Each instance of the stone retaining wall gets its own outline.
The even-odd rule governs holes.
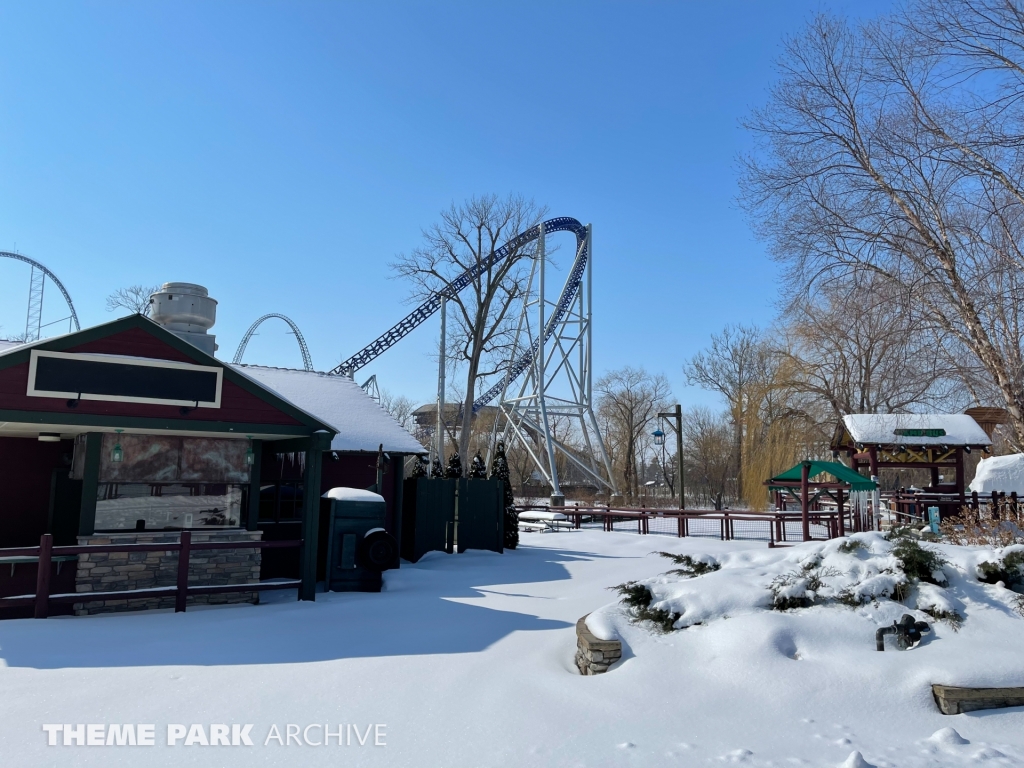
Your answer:
[[[621,659],[622,651],[621,640],[602,640],[596,637],[589,629],[586,624],[586,615],[576,623],[577,644],[576,665],[582,675],[593,675],[605,673],[612,664]]]
[[[100,600],[102,592],[177,586],[178,551],[137,552],[136,553],[121,552],[79,555],[76,574],[76,592],[85,594],[92,593],[96,598],[73,604],[75,615],[175,607],[175,594],[169,591],[168,596],[128,600]],[[189,584],[195,586],[258,583],[260,579],[261,549],[222,549],[218,550],[191,550],[189,561]],[[108,533],[78,537],[78,545],[178,543],[180,533],[171,531]],[[192,543],[215,541],[260,541],[263,532],[235,529],[204,531],[192,531]],[[242,592],[188,596],[187,605],[258,603],[258,592]]]

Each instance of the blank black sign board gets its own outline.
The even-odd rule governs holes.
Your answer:
[[[156,366],[146,366],[121,363],[38,356],[36,365],[34,389],[39,391],[118,397],[210,403],[217,401],[218,376],[215,371]]]

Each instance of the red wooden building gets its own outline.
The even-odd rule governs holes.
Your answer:
[[[145,532],[196,529],[210,535],[303,539],[300,554],[264,561],[263,579],[289,571],[302,578],[301,598],[313,599],[317,577],[322,493],[334,486],[365,487],[378,482],[377,446],[395,451],[383,468],[382,493],[389,502],[389,530],[397,537],[400,532],[401,453],[421,452],[420,445],[351,381],[300,372],[307,385],[298,392],[276,380],[294,373],[234,368],[145,317],[135,315],[67,335],[19,345],[0,342],[0,548],[36,545],[43,533],[51,533],[57,545],[103,538],[130,543]],[[34,565],[13,563],[0,569],[0,595],[32,593]],[[76,568],[70,563],[55,575],[54,592],[75,591]]]

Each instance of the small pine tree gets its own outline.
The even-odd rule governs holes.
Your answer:
[[[457,451],[450,456],[445,473],[445,477],[450,478],[461,478],[463,473],[461,458]]]
[[[420,478],[427,477],[430,465],[426,457],[421,455],[418,458],[412,469],[411,478]]]
[[[440,459],[436,459],[432,462],[431,473],[431,477],[436,478],[445,478],[445,473],[441,463]]]
[[[487,469],[484,460],[479,452],[477,452],[472,461],[469,476],[470,478],[479,479],[487,479]]]
[[[511,484],[509,467],[503,441],[498,441],[491,469],[491,477],[500,479],[504,481],[504,547],[508,549],[515,549],[519,542],[518,513],[514,506],[514,495]]]

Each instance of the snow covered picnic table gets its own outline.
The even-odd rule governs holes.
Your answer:
[[[524,510],[519,513],[520,529],[535,531],[542,531],[546,530],[557,531],[564,522],[568,526],[568,517],[562,513],[537,511],[531,510]]]

